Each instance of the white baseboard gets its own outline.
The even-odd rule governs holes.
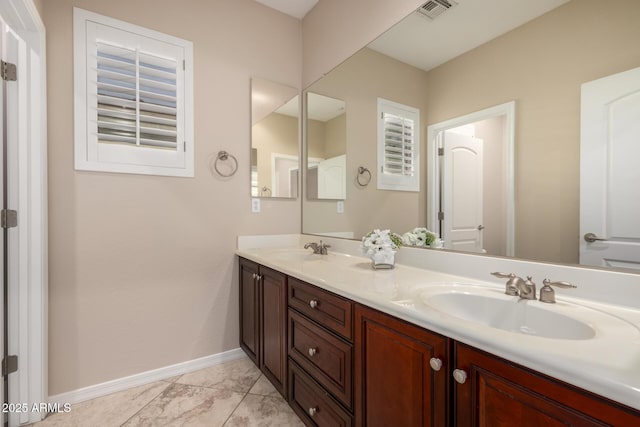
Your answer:
[[[156,369],[90,386],[75,390],[51,396],[49,396],[49,402],[63,404],[67,403],[74,404],[138,386],[151,383],[220,364],[229,361],[235,360],[244,357],[245,353],[239,348],[232,350]]]

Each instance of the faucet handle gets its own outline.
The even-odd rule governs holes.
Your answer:
[[[577,288],[577,285],[564,281],[557,281],[553,282],[545,278],[543,281],[543,286],[540,290],[540,296],[539,301],[546,303],[555,303],[555,291],[551,286],[562,288]]]
[[[495,272],[491,272],[490,274],[498,278],[507,278],[512,279],[516,277],[514,273],[509,273]]]

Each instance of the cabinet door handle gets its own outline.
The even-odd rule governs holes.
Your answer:
[[[257,275],[258,274],[254,273],[252,274],[253,280],[256,280],[257,279]]]
[[[464,384],[466,381],[467,377],[467,373],[463,370],[459,369],[455,369],[453,372],[453,376],[456,382],[460,384]]]
[[[316,309],[318,306],[318,302],[319,301],[311,299],[313,300],[310,300],[309,304],[312,309]]]
[[[311,407],[308,409],[308,413],[310,417],[312,417],[316,414],[317,410],[317,408],[315,407]]]
[[[316,355],[317,351],[317,349],[312,347],[308,349],[308,353],[310,357],[312,357]]]
[[[437,371],[439,371],[442,367],[443,364],[441,359],[433,357],[434,358],[431,358],[429,362],[432,369],[432,370]]]

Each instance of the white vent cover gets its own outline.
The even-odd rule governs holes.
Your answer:
[[[434,19],[452,7],[457,5],[457,3],[451,0],[429,0],[417,9],[417,11],[419,14],[432,20]]]

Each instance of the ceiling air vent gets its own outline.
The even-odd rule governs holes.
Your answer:
[[[452,7],[457,5],[457,3],[451,0],[429,0],[417,9],[417,12],[421,15],[433,20],[434,19]]]

